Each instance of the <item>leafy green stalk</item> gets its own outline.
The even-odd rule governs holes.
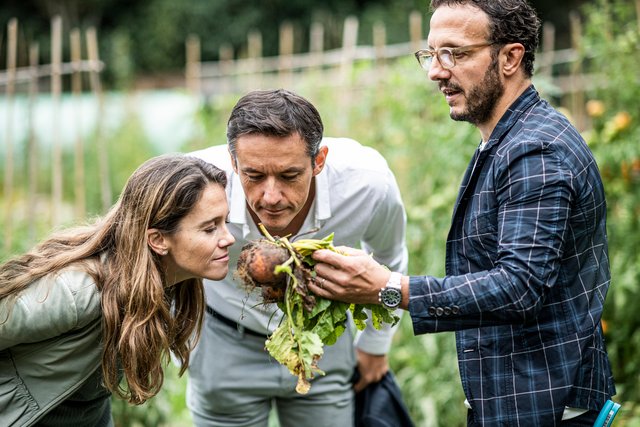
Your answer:
[[[399,320],[393,312],[382,306],[373,304],[351,304],[309,295],[305,280],[312,280],[316,273],[311,269],[315,263],[311,257],[314,251],[320,249],[327,249],[339,252],[333,245],[333,233],[322,239],[303,239],[292,243],[286,238],[273,238],[261,224],[258,225],[267,239],[288,249],[292,256],[284,263],[275,267],[275,273],[286,273],[288,278],[284,301],[278,303],[278,307],[283,311],[285,318],[267,340],[266,347],[272,357],[288,368],[290,372],[298,377],[297,392],[303,394],[308,393],[314,374],[325,374],[318,367],[318,361],[323,356],[323,345],[333,345],[346,330],[347,312],[351,311],[355,325],[360,330],[365,329],[367,318],[371,317],[373,328],[380,329],[383,323],[394,324]],[[313,306],[308,308],[310,299],[314,301]]]

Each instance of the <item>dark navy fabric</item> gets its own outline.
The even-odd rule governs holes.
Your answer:
[[[411,277],[409,309],[416,334],[456,330],[456,342],[462,385],[471,407],[469,424],[488,426],[559,426],[565,406],[598,411],[615,390],[601,326],[601,315],[610,280],[606,227],[606,209],[604,189],[594,157],[581,136],[565,117],[543,100],[532,85],[512,105],[498,123],[484,149],[476,150],[461,184],[446,245],[446,278]]]
[[[356,394],[355,401],[355,427],[414,427],[413,422],[405,405],[399,388],[391,371],[387,371],[385,375],[379,382],[370,384],[364,389]]]

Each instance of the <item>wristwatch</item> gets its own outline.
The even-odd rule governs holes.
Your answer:
[[[378,297],[380,303],[384,306],[389,309],[393,309],[397,308],[400,304],[402,300],[401,283],[402,274],[397,272],[392,272],[386,285],[386,286],[380,289]]]

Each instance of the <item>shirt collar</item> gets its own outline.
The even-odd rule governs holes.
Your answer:
[[[485,148],[489,148],[502,138],[520,119],[523,114],[535,103],[540,102],[540,97],[534,86],[530,85],[512,104],[503,115],[493,131],[487,143]]]
[[[239,175],[233,171],[231,171],[228,187],[229,211],[229,220],[231,223],[242,224],[247,224],[247,214],[245,194],[240,181]]]
[[[317,221],[324,221],[331,217],[331,211],[329,186],[329,165],[326,163],[324,168],[315,178],[316,188],[315,213]]]

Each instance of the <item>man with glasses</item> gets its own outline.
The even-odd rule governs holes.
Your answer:
[[[600,321],[610,279],[606,229],[606,205],[602,181],[593,155],[573,125],[538,95],[531,81],[541,22],[527,0],[431,0],[432,14],[427,49],[417,51],[416,58],[445,97],[453,120],[470,122],[479,129],[481,141],[463,178],[447,240],[446,277],[404,276],[388,271],[360,251],[344,248],[350,257],[326,251],[315,252],[316,271],[324,280],[322,289],[314,285],[311,290],[325,297],[359,303],[380,303],[409,310],[416,334],[455,330],[462,385],[466,396],[468,425],[497,426],[593,425],[603,404],[616,392]]]

